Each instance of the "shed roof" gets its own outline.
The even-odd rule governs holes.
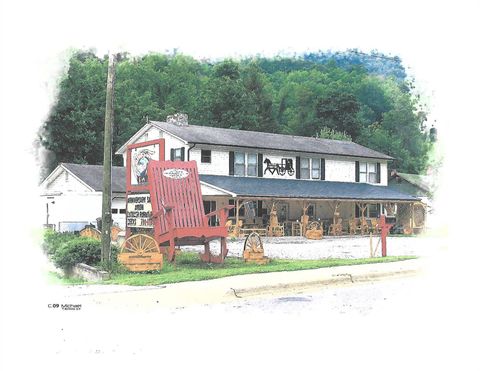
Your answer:
[[[72,173],[89,186],[96,191],[103,191],[103,165],[71,164],[73,163],[61,163],[60,166],[62,166]],[[112,166],[112,192],[119,193],[126,193],[126,176],[125,167],[117,166]]]
[[[409,183],[425,191],[430,193],[434,191],[435,185],[432,177],[425,175],[413,174],[407,173],[395,172],[395,175],[405,180]]]
[[[288,198],[325,199],[339,199],[365,201],[417,201],[420,200],[416,197],[402,193],[385,186],[380,186],[363,183],[355,183],[343,182],[281,179],[224,176],[212,175],[200,175],[200,180],[204,182],[242,197],[265,197]]]
[[[370,158],[377,159],[391,160],[394,158],[387,155],[373,150],[353,142],[310,137],[241,130],[193,125],[180,126],[172,123],[153,121],[149,121],[150,124],[190,143],[224,146],[240,147],[298,152]]]

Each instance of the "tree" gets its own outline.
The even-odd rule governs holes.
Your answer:
[[[360,133],[360,126],[357,117],[360,107],[356,98],[353,94],[340,92],[335,92],[326,97],[318,99],[316,106],[316,110],[317,116],[322,125],[332,129],[347,133],[354,141]]]

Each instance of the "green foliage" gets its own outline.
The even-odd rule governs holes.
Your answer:
[[[325,127],[320,130],[316,136],[316,137],[320,138],[337,140],[348,141],[352,141],[352,139],[350,135],[348,135],[345,131],[343,132],[337,131],[337,130],[326,127]]]
[[[357,259],[332,259],[310,260],[294,260],[274,259],[269,263],[265,265],[261,265],[246,263],[241,258],[227,257],[223,264],[219,264],[205,263],[200,260],[198,254],[193,253],[181,252],[173,265],[165,261],[163,270],[143,273],[113,273],[111,279],[106,281],[102,281],[103,284],[150,285],[156,285],[188,281],[194,281],[219,278],[229,276],[247,274],[311,269],[338,266],[379,263],[398,261],[416,258],[412,256],[399,256]]]
[[[44,231],[42,247],[45,253],[50,256],[53,256],[62,244],[66,243],[66,242],[76,238],[76,236],[72,233],[64,232],[66,233],[59,233],[49,229]]]
[[[82,237],[77,237],[60,245],[60,246],[55,252],[52,257],[53,262],[58,267],[67,270],[71,268],[78,263],[84,263],[92,266],[98,263],[101,258],[101,242],[92,238]]]
[[[147,117],[153,120],[165,120],[166,116],[178,112],[187,112],[191,124],[309,136],[348,139],[395,157],[391,166],[406,172],[422,172],[427,165],[431,143],[423,125],[427,115],[415,94],[412,82],[407,81],[400,59],[388,57],[377,52],[365,54],[352,50],[341,53],[312,53],[297,57],[249,58],[240,61],[228,60],[218,62],[198,61],[183,55],[148,54],[140,58],[123,55],[118,63],[115,90],[115,112],[114,149],[118,148],[145,124]],[[72,55],[67,73],[61,80],[58,99],[45,123],[41,136],[42,144],[54,154],[53,162],[48,165],[50,170],[60,162],[100,164],[102,159],[107,58],[98,58],[90,51],[78,51]],[[115,158],[115,164],[121,164],[121,158]]]

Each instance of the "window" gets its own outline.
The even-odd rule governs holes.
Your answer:
[[[374,163],[369,163],[368,165],[368,169],[369,183],[376,183],[377,181],[376,164]]]
[[[247,176],[257,176],[257,155],[255,154],[249,153],[247,156]]]
[[[310,179],[310,159],[308,158],[301,158],[300,161],[300,179]]]
[[[205,215],[211,212],[216,210],[216,201],[212,201],[206,200],[208,201],[203,201]],[[209,217],[208,224],[210,226],[218,226],[218,220],[216,215]]]
[[[234,155],[234,175],[237,176],[245,176],[245,153],[235,152]]]
[[[367,163],[362,163],[362,161],[359,165],[360,175],[359,181],[362,182],[367,182]]]
[[[201,163],[211,163],[211,150],[201,150]]]
[[[116,208],[112,208],[111,211],[112,214],[117,214],[118,213],[118,209]]]
[[[360,162],[359,165],[359,176],[360,174],[359,181],[361,182],[376,183],[378,182],[377,165],[376,163],[368,163]]]
[[[125,214],[126,213],[126,209],[119,209],[119,213],[121,214]]]
[[[378,218],[380,215],[379,211],[380,209],[379,204],[369,204],[367,210],[368,208],[367,214],[369,218]]]
[[[248,153],[248,154],[241,152],[234,152],[234,176],[251,176],[253,177],[258,175],[257,160],[257,153]]]
[[[173,153],[172,160],[173,161],[182,161],[182,148],[174,148],[176,149],[172,149],[172,155]]]
[[[315,219],[315,206],[314,204],[310,204],[307,209],[306,214],[307,215],[308,215],[310,220]]]
[[[234,205],[235,207],[229,210],[229,217],[235,217],[236,215],[236,203],[234,199],[229,199],[229,205]],[[244,217],[245,213],[245,208],[243,207],[242,206],[239,210],[239,217]]]
[[[320,177],[320,159],[312,159],[312,179],[319,179]]]

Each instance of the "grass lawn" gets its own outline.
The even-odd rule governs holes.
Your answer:
[[[268,265],[257,265],[253,263],[245,263],[243,259],[232,257],[227,257],[224,264],[218,264],[204,263],[200,261],[198,254],[183,252],[176,257],[176,264],[164,263],[163,270],[144,273],[123,272],[112,274],[111,280],[101,282],[104,284],[117,284],[139,286],[143,286],[212,279],[236,275],[270,272],[303,270],[327,267],[352,265],[391,262],[410,259],[414,259],[416,256],[403,256],[379,258],[349,259],[296,260],[289,260],[273,259]],[[64,284],[78,284],[78,280],[65,280]]]

